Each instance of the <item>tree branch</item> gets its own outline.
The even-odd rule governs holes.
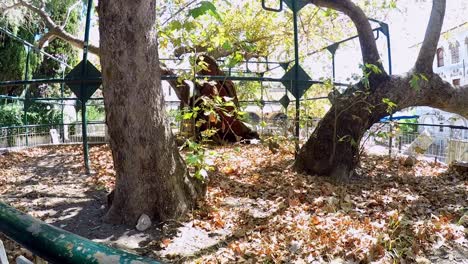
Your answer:
[[[162,26],[164,26],[166,24],[176,16],[183,11],[188,7],[194,3],[198,1],[199,0],[192,0],[192,1],[186,4],[178,10],[171,16],[164,21],[161,25]]]
[[[449,83],[443,80],[437,74],[433,74],[432,78],[429,79],[428,87],[422,87],[426,90],[425,92],[427,95],[426,105],[429,106],[453,113],[456,113],[468,119],[468,85],[461,87],[454,87]]]
[[[29,2],[23,0],[19,0],[19,5],[25,7],[39,16],[45,24],[49,31],[47,38],[51,39],[52,35],[61,39],[78,48],[83,49],[84,41],[78,38],[67,32],[60,26],[56,24],[43,8],[37,7]],[[98,55],[99,53],[99,47],[93,45],[89,45],[88,50],[92,53]]]
[[[367,17],[360,7],[359,7],[349,0],[311,0],[312,3],[318,6],[329,8],[336,10],[345,14],[351,19],[355,26],[357,30],[359,38],[361,49],[362,54],[363,62],[379,66],[383,73],[385,73],[383,66],[380,60],[380,58],[374,37],[372,29]]]
[[[38,44],[37,45],[39,49],[42,49],[46,44],[46,43],[50,42],[57,37],[56,36],[54,32],[55,31],[50,31],[45,34],[38,40]]]
[[[428,73],[432,73],[432,67],[434,58],[436,53],[444,18],[446,5],[446,0],[433,0],[433,3],[430,17],[423,42],[417,59],[415,64],[415,68],[417,72]]]
[[[66,24],[67,24],[71,14],[73,10],[77,7],[82,4],[82,0],[78,0],[80,1],[76,1],[73,5],[68,8],[66,18],[65,17],[63,24],[62,22],[61,28],[65,28]]]

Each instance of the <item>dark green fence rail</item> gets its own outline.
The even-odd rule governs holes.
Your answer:
[[[100,244],[66,231],[45,223],[19,211],[1,202],[0,203],[0,232],[7,236],[32,252],[36,255],[52,263],[69,264],[82,264],[91,263],[95,264],[108,263],[134,264],[159,263],[158,261],[148,258],[136,255]]]

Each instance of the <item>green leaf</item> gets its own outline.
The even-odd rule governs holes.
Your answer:
[[[203,15],[210,15],[220,21],[222,20],[221,17],[217,11],[217,10],[213,3],[209,1],[201,1],[198,7],[194,8],[189,11],[189,15],[193,17],[195,19]]]
[[[199,159],[200,160],[198,155],[194,154],[188,154],[186,158],[186,162],[191,165],[195,165],[199,163]]]
[[[232,42],[226,41],[222,44],[222,48],[228,51],[232,50],[233,47],[231,43]]]
[[[189,119],[191,119],[193,117],[194,113],[193,112],[189,112],[184,114],[183,114],[182,118],[186,120]]]
[[[393,112],[393,109],[397,107],[397,104],[393,102],[389,99],[388,98],[384,98],[383,97],[382,102],[387,105],[387,112],[389,113]]]

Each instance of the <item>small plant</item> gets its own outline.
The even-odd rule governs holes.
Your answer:
[[[188,147],[188,153],[186,157],[186,162],[189,167],[193,168],[193,176],[197,179],[203,182],[208,178],[208,172],[214,170],[212,159],[207,158],[216,154],[215,152],[209,152],[203,144],[187,139],[185,143],[182,147]]]
[[[396,211],[389,215],[389,220],[387,224],[386,234],[384,236],[379,238],[379,243],[381,243],[384,247],[393,260],[393,263],[400,263],[402,259],[408,258],[412,251],[412,247],[414,243],[414,233],[410,223],[404,216],[400,215],[398,211]]]

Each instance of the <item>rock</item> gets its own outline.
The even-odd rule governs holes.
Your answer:
[[[414,156],[410,155],[405,159],[405,160],[403,165],[407,167],[413,167],[416,163],[417,159]]]
[[[145,214],[142,214],[139,218],[137,223],[136,228],[139,231],[144,231],[150,227],[152,223],[151,224],[151,220],[149,216]]]

